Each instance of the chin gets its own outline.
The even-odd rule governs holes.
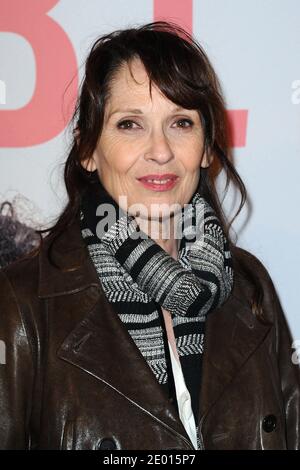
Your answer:
[[[174,217],[174,210],[173,208],[170,212],[169,210],[165,208],[164,210],[151,209],[151,207],[149,207],[148,213],[142,213],[140,217],[144,219],[146,219],[154,221],[160,221],[167,220]]]

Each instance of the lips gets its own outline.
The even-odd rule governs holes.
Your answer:
[[[165,174],[161,175],[155,174],[150,174],[139,178],[138,179],[144,187],[156,191],[164,191],[172,189],[176,184],[178,179],[178,176],[174,174]]]

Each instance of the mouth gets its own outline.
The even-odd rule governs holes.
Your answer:
[[[155,191],[159,192],[171,190],[177,183],[179,179],[180,178],[176,175],[172,174],[166,174],[162,175],[147,175],[137,179],[143,186],[144,187],[153,191]]]

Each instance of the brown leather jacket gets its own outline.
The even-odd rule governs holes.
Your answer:
[[[6,348],[6,364],[0,364],[0,449],[181,449],[192,450],[193,446],[172,404],[168,401],[156,379],[122,323],[106,299],[80,233],[79,226],[75,223],[54,243],[53,258],[63,271],[49,265],[45,249],[33,257],[20,260],[0,271],[0,339]],[[250,309],[251,287],[247,281],[236,276],[233,292],[223,306],[210,313],[207,320],[200,404],[200,426],[204,449],[300,449],[300,379],[299,366],[292,363],[291,338],[270,275],[258,259],[247,251],[242,250],[249,267],[256,273],[264,288],[264,311],[271,324],[266,326],[257,320]]]

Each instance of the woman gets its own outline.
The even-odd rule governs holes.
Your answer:
[[[1,407],[0,446],[6,449],[300,449],[300,387],[299,368],[291,362],[291,338],[270,276],[258,258],[233,244],[214,183],[217,170],[224,170],[228,180],[236,184],[242,195],[241,209],[246,198],[246,189],[230,161],[224,105],[215,73],[201,48],[186,32],[172,24],[158,21],[138,28],[117,31],[102,37],[94,44],[86,63],[86,71],[74,120],[74,140],[65,167],[65,181],[69,199],[67,206],[36,252],[26,259],[1,271],[1,338],[7,346],[7,364],[1,367]]]

